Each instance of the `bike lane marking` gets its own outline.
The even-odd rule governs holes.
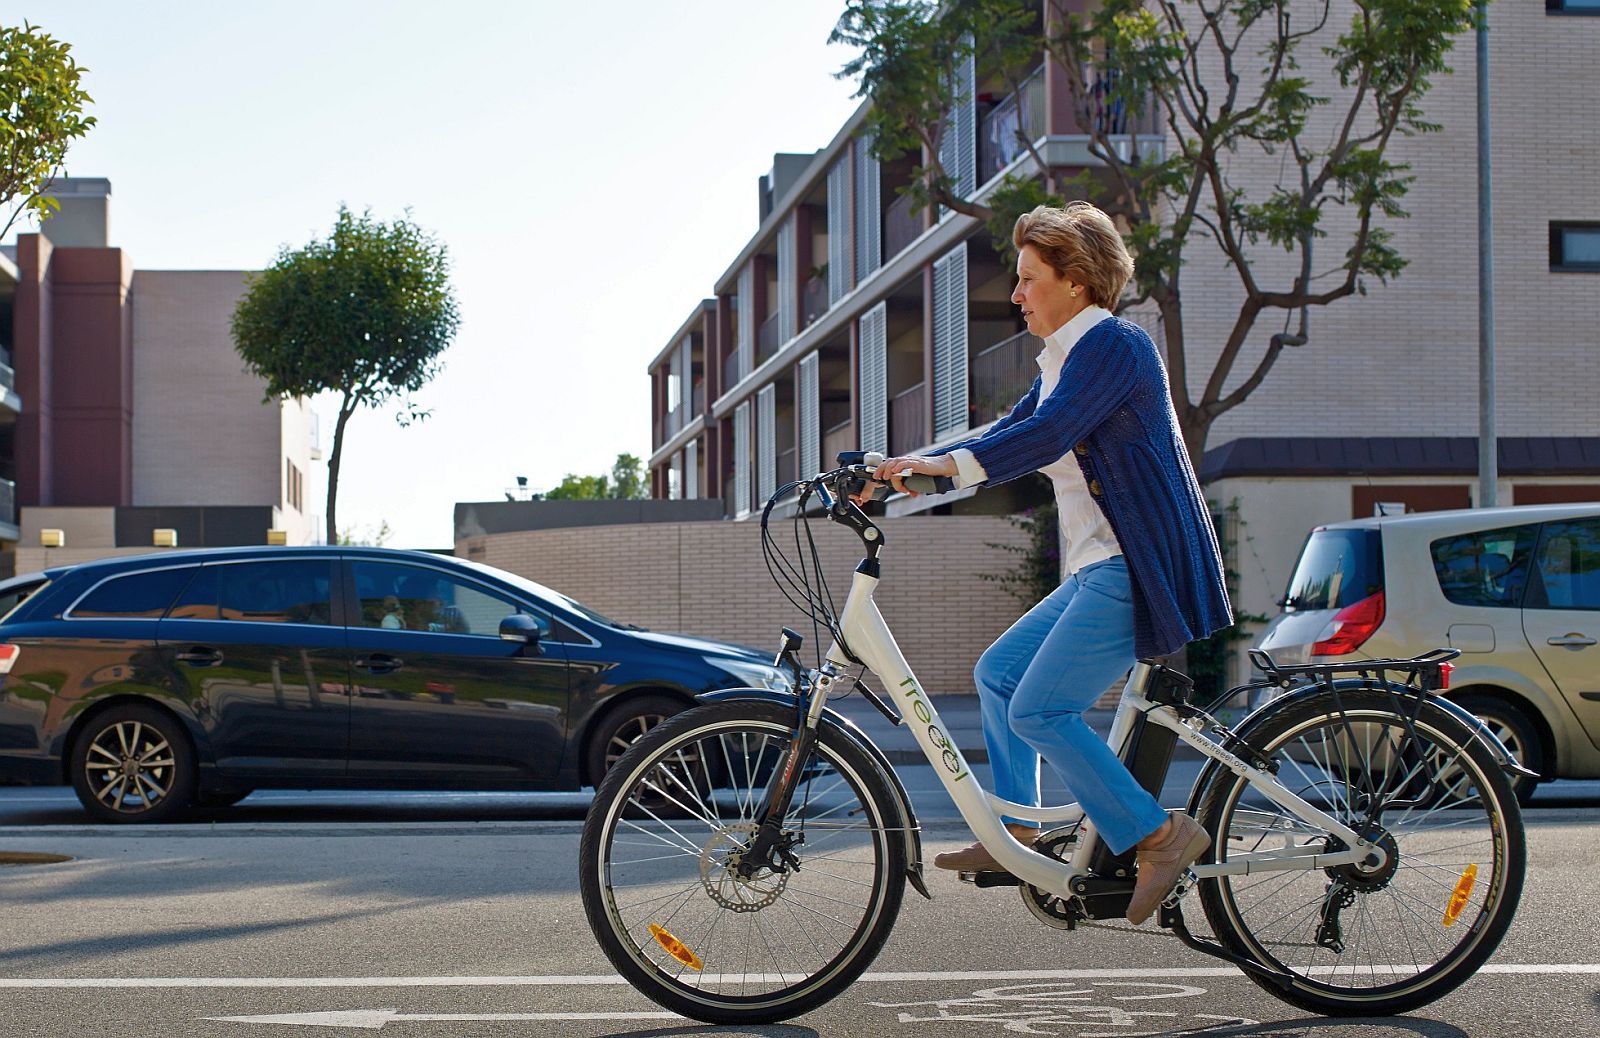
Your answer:
[[[556,976],[257,977],[0,978],[1,989],[264,988],[460,987],[505,986],[616,986],[628,983],[617,974]],[[1109,980],[1170,980],[1245,977],[1233,967],[1197,967],[1193,968],[1124,968],[1041,970],[938,971],[867,972],[855,983],[899,983]],[[1477,975],[1600,975],[1600,963],[1516,964],[1489,963],[1477,969]],[[742,980],[757,982],[780,979],[775,976],[730,974],[707,975],[704,982],[736,983]],[[1380,973],[1414,973],[1414,967],[1376,966],[1369,968]]]

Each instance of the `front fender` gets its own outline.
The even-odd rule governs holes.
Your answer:
[[[899,828],[904,833],[907,862],[907,879],[922,896],[931,900],[923,875],[920,829],[907,792],[892,765],[877,745],[852,721],[830,708],[825,708],[818,724],[829,726],[858,747],[876,763],[895,797]],[[794,692],[752,688],[734,688],[701,693],[695,697],[697,701],[709,703],[743,700],[759,701],[781,705],[794,710],[799,716],[800,700]]]
[[[1502,769],[1510,774],[1538,779],[1538,774],[1524,767],[1482,720],[1457,703],[1436,694],[1425,694],[1427,699],[1460,722],[1491,755]],[[1262,720],[1274,711],[1284,709],[1329,689],[1344,691],[1383,688],[1374,681],[1358,678],[1345,678],[1328,683],[1318,682],[1299,687],[1262,705],[1248,715],[1233,731],[1246,742]],[[1186,810],[1192,817],[1196,813],[1200,796],[1215,773],[1222,766],[1216,759],[1208,759],[1193,785]],[[1411,687],[1389,683],[1389,689],[1400,696],[1413,697],[1424,694]]]

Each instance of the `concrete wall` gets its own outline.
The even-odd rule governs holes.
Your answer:
[[[768,575],[760,550],[758,523],[700,522],[527,531],[468,538],[457,543],[457,555],[522,574],[571,596],[616,620],[774,649],[780,629],[786,625],[805,634],[809,654],[813,637],[810,621],[787,602]],[[973,692],[971,670],[979,654],[1023,612],[1021,603],[978,574],[1011,569],[1015,556],[988,544],[1023,544],[1023,534],[1001,517],[921,517],[879,520],[885,534],[884,579],[876,599],[920,681],[931,692]],[[860,550],[854,535],[820,521],[812,527],[836,605],[842,607]],[[793,535],[786,523],[780,534],[791,556],[794,550]]]
[[[246,273],[233,271],[137,271],[133,280],[133,480],[135,505],[272,505],[293,516],[286,503],[285,456],[291,457],[303,472],[310,470],[309,419],[299,404],[291,407],[300,434],[291,437],[285,405],[263,402],[264,381],[248,373],[232,342],[229,320],[244,289]],[[305,543],[304,521],[291,536],[291,543]]]

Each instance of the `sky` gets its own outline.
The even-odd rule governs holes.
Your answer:
[[[347,426],[337,510],[339,526],[368,537],[387,522],[397,547],[450,547],[454,502],[499,500],[520,474],[535,488],[551,488],[567,473],[607,472],[618,453],[650,454],[649,363],[757,230],[757,183],[777,152],[809,152],[825,146],[859,103],[855,83],[834,77],[854,52],[826,41],[843,5],[822,0],[614,0],[597,3],[371,0],[253,3],[24,0],[6,4],[5,22],[29,21],[73,45],[98,123],[68,154],[67,174],[111,180],[110,237],[138,269],[261,269],[285,246],[298,247],[329,232],[341,203],[389,220],[405,213],[447,245],[462,322],[440,376],[414,398],[432,417],[401,429],[394,409],[359,412]],[[320,514],[336,403],[319,397],[324,458],[310,480]]]

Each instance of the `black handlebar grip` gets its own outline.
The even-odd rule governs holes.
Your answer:
[[[951,477],[939,477],[917,474],[902,476],[902,482],[908,490],[921,494],[944,494],[956,489],[954,481]],[[894,490],[888,483],[879,483],[874,486],[872,500],[883,500]]]

